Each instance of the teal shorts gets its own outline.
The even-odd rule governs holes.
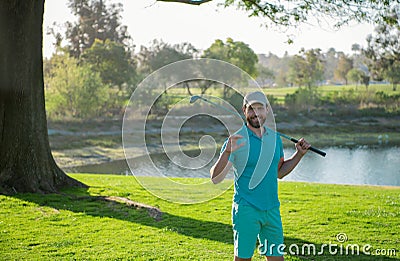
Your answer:
[[[241,198],[240,203],[233,203],[232,212],[232,217],[234,240],[234,250],[235,256],[242,258],[250,258],[253,256],[256,245],[257,237],[260,244],[258,249],[260,254],[266,256],[282,256],[284,251],[283,238],[283,232],[279,206],[268,210],[260,210],[254,207]]]

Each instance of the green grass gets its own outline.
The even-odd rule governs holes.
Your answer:
[[[81,135],[50,135],[50,144],[53,150],[75,149],[84,147],[97,146],[107,148],[115,148],[121,144],[121,134],[116,135],[93,135],[89,136]]]
[[[359,94],[368,92],[373,93],[378,91],[382,91],[390,95],[400,94],[400,90],[393,91],[392,86],[390,85],[370,85],[367,90],[364,85],[326,85],[317,87],[318,92],[322,96],[327,96],[334,92],[341,92],[345,91],[354,90]],[[297,85],[296,87],[269,88],[263,89],[265,94],[272,95],[276,98],[278,103],[283,104],[287,94],[292,94],[298,89]]]
[[[142,188],[133,177],[104,175],[73,174],[72,176],[89,185],[89,189],[74,189],[64,190],[62,194],[39,195],[35,194],[18,194],[11,196],[0,195],[0,260],[6,260],[231,260],[233,248],[230,214],[232,190],[218,197],[205,203],[189,205],[176,204],[159,199]],[[400,188],[332,185],[280,182],[281,209],[284,228],[286,245],[297,244],[301,249],[304,244],[315,244],[317,251],[325,244],[338,244],[338,254],[330,255],[327,247],[324,256],[310,255],[286,255],[286,260],[387,260],[400,259],[400,241],[398,233],[400,214]],[[348,241],[342,244],[344,251],[347,244],[356,244],[362,247],[367,244],[371,245],[371,253],[379,249],[396,250],[396,256],[371,256],[362,254],[360,249],[360,255],[340,255],[338,242],[335,236],[340,233],[346,233]],[[139,202],[159,207],[164,213],[161,221],[154,221],[145,210],[138,210],[121,203],[112,203],[99,199],[100,196],[121,196]],[[254,260],[263,260],[256,254]],[[148,178],[156,183],[158,178]]]
[[[318,87],[318,91],[324,96],[330,93],[337,91],[337,92],[346,91],[353,89],[358,93],[364,93],[367,91],[374,93],[377,91],[382,91],[386,93],[391,95],[400,93],[400,88],[393,92],[392,85],[380,85],[370,85],[367,90],[364,85],[324,85]],[[263,90],[267,95],[272,95],[279,100],[277,101],[283,101],[285,96],[288,94],[293,94],[300,87],[297,86],[293,87],[283,87],[267,88],[263,88]],[[185,89],[181,88],[172,88],[168,90],[168,94],[172,97],[181,98],[185,98],[189,95]],[[207,95],[218,96],[222,97],[222,91],[220,87],[215,88],[211,86],[206,92]],[[198,88],[192,87],[191,90],[193,94],[200,94],[200,89]]]

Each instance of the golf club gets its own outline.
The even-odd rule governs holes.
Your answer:
[[[239,117],[243,119],[243,117],[237,112],[226,108],[205,98],[197,95],[193,95],[192,97],[191,95],[190,102],[191,104],[195,102],[200,99],[200,100],[204,100],[203,101],[213,105]],[[274,130],[275,133],[280,136],[286,139],[295,143],[299,142],[298,141],[298,140],[285,134],[275,131]],[[324,157],[326,156],[326,152],[323,151],[318,149],[311,146],[309,149],[309,150],[314,152]],[[274,131],[270,129],[271,128],[267,128],[269,129],[272,131]]]

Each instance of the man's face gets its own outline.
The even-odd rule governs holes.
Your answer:
[[[259,103],[256,103],[252,105],[247,105],[243,108],[243,112],[246,118],[248,124],[254,128],[259,128],[265,123],[267,115],[267,109],[263,104]]]

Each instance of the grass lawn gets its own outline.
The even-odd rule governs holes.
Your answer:
[[[133,177],[125,176],[74,174],[73,177],[89,185],[89,189],[73,189],[65,190],[60,194],[41,195],[31,194],[18,194],[11,196],[0,195],[0,260],[231,260],[233,251],[231,224],[230,218],[232,189],[220,196],[205,203],[190,205],[181,205],[165,201],[154,196],[142,188]],[[400,260],[400,187],[347,186],[284,182],[280,182],[279,188],[281,203],[282,220],[284,225],[286,250],[286,260]],[[114,196],[125,197],[135,201],[158,207],[164,213],[160,222],[150,217],[146,210],[133,208],[124,204],[100,200],[101,196]],[[337,239],[338,233],[346,239],[342,244]],[[316,255],[312,254],[311,243],[316,247]],[[359,255],[351,252],[356,249],[355,244],[359,247]],[[256,254],[254,260],[263,260]],[[317,252],[323,252],[322,256]]]
[[[382,91],[387,94],[390,95],[400,94],[400,90],[398,87],[396,91],[393,91],[393,88],[391,84],[374,84],[369,86],[367,90],[364,85],[357,85],[359,86],[348,84],[350,85],[326,85],[318,86],[317,89],[322,96],[326,96],[334,92],[340,92],[352,90],[359,94],[368,92],[373,94],[378,91]],[[278,103],[283,104],[287,94],[293,94],[300,87],[296,86],[294,87],[287,87],[267,88],[263,88],[264,93],[268,95],[272,95],[276,98]],[[171,95],[180,99],[188,97],[188,94],[186,90],[182,88],[172,88],[167,92]],[[222,92],[220,88],[209,88],[205,94],[209,95],[222,97]],[[199,94],[200,92],[199,88],[192,87],[191,90],[194,94]]]
[[[392,85],[370,85],[367,90],[364,85],[323,85],[323,86],[316,87],[321,96],[326,96],[334,92],[342,92],[352,90],[359,94],[368,92],[373,94],[378,91],[382,91],[387,94],[392,95],[399,94],[400,90],[393,91]],[[268,95],[273,95],[277,99],[278,103],[283,104],[287,94],[292,94],[300,88],[296,86],[297,87],[292,87],[270,88],[264,88],[263,91]]]

